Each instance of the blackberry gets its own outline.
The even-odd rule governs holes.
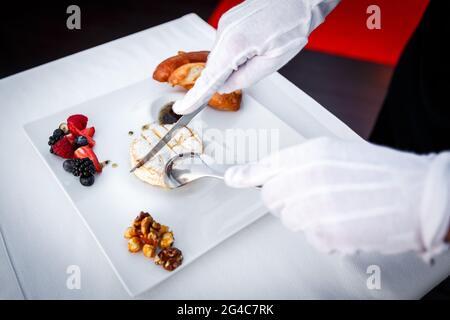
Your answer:
[[[50,136],[48,141],[48,145],[52,146],[53,145],[58,141],[54,136]]]
[[[55,129],[53,133],[53,136],[59,138],[63,137],[65,134],[63,130],[59,128],[57,129]]]
[[[82,176],[87,177],[95,174],[96,170],[93,162],[88,158],[84,158],[82,159],[74,159],[74,161],[72,164],[72,168],[71,173],[75,176]]]
[[[49,138],[48,145],[52,146],[53,145],[57,142],[65,135],[64,131],[58,128],[59,129],[54,130],[53,134]]]
[[[94,184],[95,180],[95,179],[94,175],[89,175],[85,176],[81,176],[80,179],[80,183],[84,186],[90,186]]]
[[[76,159],[68,159],[63,162],[63,166],[64,170],[70,173],[72,173],[74,166],[75,160],[78,160]]]
[[[79,176],[78,169],[81,163],[81,159],[68,159],[63,162],[63,166],[64,170],[77,176]],[[74,173],[75,169],[77,171]]]

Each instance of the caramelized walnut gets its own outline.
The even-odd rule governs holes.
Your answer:
[[[160,236],[164,234],[165,233],[169,232],[169,227],[165,225],[160,225],[160,229],[158,231]]]
[[[171,247],[174,241],[174,237],[172,232],[167,232],[162,235],[160,240],[159,245],[161,249],[165,249]]]
[[[170,247],[172,248],[166,248],[159,252],[155,259],[155,263],[162,266],[165,270],[169,271],[173,271],[174,270],[182,264],[183,256],[182,257],[182,252],[178,249],[174,247]]]
[[[137,237],[132,237],[128,242],[128,250],[133,253],[139,252],[141,249],[142,245],[141,240]]]
[[[151,224],[152,224],[152,218],[148,216],[141,221],[141,232],[145,237],[149,233]]]
[[[143,252],[144,256],[145,256],[149,258],[154,258],[156,254],[156,247],[152,246],[148,244],[145,244],[143,247]]]
[[[127,239],[132,239],[130,238],[134,237],[138,236],[138,233],[136,229],[134,228],[136,227],[130,227],[128,228],[127,228],[124,234],[124,237]]]
[[[158,247],[159,239],[159,235],[153,230],[151,230],[148,234],[146,238],[146,243],[155,247]]]
[[[159,222],[153,221],[152,225],[152,229],[157,230],[155,231],[159,231],[161,228],[161,224],[157,223]]]
[[[139,215],[139,216],[136,217],[133,223],[134,226],[138,228],[139,226],[140,228],[141,222],[144,218],[149,217],[151,218],[150,214],[145,212],[141,211]]]

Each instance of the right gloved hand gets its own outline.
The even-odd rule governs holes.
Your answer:
[[[215,44],[210,54],[205,68],[193,87],[182,100],[176,102],[172,109],[179,114],[189,114],[208,101],[215,92],[227,93],[250,86],[266,76],[278,70],[298,53],[307,44],[307,38],[312,30],[323,21],[325,15],[335,7],[339,0],[247,0],[224,14],[220,19]]]
[[[225,175],[225,182],[231,187],[246,187],[263,185],[262,194],[263,201],[270,211],[279,217],[286,227],[294,231],[303,231],[310,242],[323,251],[337,251],[345,253],[352,253],[359,250],[387,253],[398,253],[410,250],[422,253],[424,258],[428,258],[448,248],[444,240],[449,228],[450,218],[450,152],[427,156],[404,152],[363,142],[352,142],[327,138],[317,138],[276,153],[256,163],[229,168]]]

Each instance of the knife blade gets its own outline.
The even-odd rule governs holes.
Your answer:
[[[208,105],[205,104],[199,108],[191,113],[186,115],[183,115],[176,123],[161,139],[143,158],[139,160],[139,161],[130,171],[131,174],[133,172],[140,167],[155,156],[175,135],[178,130],[190,123],[191,120],[201,111]]]

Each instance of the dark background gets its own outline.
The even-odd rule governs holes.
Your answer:
[[[190,12],[195,12],[203,18],[207,20],[217,4],[215,0],[195,0],[173,1],[169,0],[157,1],[153,0],[95,1],[68,1],[64,0],[52,1],[18,1],[14,2],[8,1],[7,5],[1,4],[0,11],[0,35],[2,51],[0,55],[0,78],[25,70],[30,68],[98,45],[137,32],[173,19]],[[81,30],[68,30],[66,26],[66,20],[69,15],[65,11],[70,4],[77,4],[81,9]]]
[[[110,1],[68,1],[62,0],[56,2],[44,1],[25,2],[21,1],[11,2],[7,5],[2,3],[0,10],[0,79],[7,76],[42,64],[154,26],[192,12],[207,20],[217,6],[218,0],[190,0],[176,1],[172,0],[156,1],[152,0]],[[305,50],[282,69],[281,73],[327,108],[363,137],[368,137],[379,109],[382,103],[391,74],[391,67],[318,53]],[[66,9],[71,4],[77,4],[81,9],[81,30],[68,30],[66,26]]]
[[[217,0],[190,0],[176,1],[172,0],[154,1],[150,0],[114,1],[61,1],[55,3],[48,1],[25,2],[21,1],[2,3],[0,7],[0,79],[54,60],[148,28],[192,12],[196,13],[205,20],[209,18],[217,4]],[[279,71],[286,77],[320,103],[362,136],[367,138],[371,130],[386,93],[392,72],[392,67],[344,58],[305,50]],[[68,30],[66,26],[66,8],[73,3],[81,7],[81,30]],[[441,285],[439,292],[426,296],[430,298],[448,298],[449,286],[448,282]]]

